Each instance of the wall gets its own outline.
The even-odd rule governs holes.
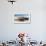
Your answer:
[[[40,40],[46,40],[46,36],[45,35],[46,35],[46,6],[45,5],[46,5],[46,1],[45,0],[32,0],[32,2],[29,0],[29,2],[31,2],[31,3],[29,3],[27,4],[28,0],[20,0],[21,1],[17,0],[17,2],[16,3],[14,3],[14,5],[12,5],[12,4],[7,2],[7,0],[0,0],[0,40],[11,40],[11,39],[15,39],[17,37],[17,34],[18,32],[30,32],[32,39],[38,40],[39,42]],[[32,15],[31,15],[31,24],[13,24],[13,18],[12,18],[13,16],[18,11],[26,13],[25,12],[28,13],[28,12],[31,12],[30,10],[32,10]],[[30,5],[32,3],[32,5]],[[26,1],[24,2],[24,1]],[[30,7],[32,7],[30,8]],[[24,12],[24,11],[26,11]],[[25,2],[26,2],[26,3]],[[25,6],[25,7],[24,6]],[[28,8],[29,8],[29,9]],[[32,9],[31,9],[32,8]]]

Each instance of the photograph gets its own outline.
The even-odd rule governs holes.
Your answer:
[[[15,14],[14,17],[14,24],[30,24],[31,22],[31,14]]]
[[[46,46],[46,0],[0,0],[0,46]]]

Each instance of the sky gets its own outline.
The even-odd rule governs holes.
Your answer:
[[[26,33],[31,34],[31,38],[34,40],[41,41],[39,40],[44,40],[42,41],[46,40],[46,11],[45,4],[45,0],[32,0],[32,2],[29,0],[17,0],[17,2],[13,4],[13,5],[6,0],[0,0],[0,41],[3,40],[15,40],[15,38],[16,38],[18,33],[21,32],[28,32]],[[17,13],[31,13],[32,14],[31,17],[31,24],[14,24],[13,20],[14,18],[14,14]],[[26,2],[26,3],[25,4],[25,2]]]

